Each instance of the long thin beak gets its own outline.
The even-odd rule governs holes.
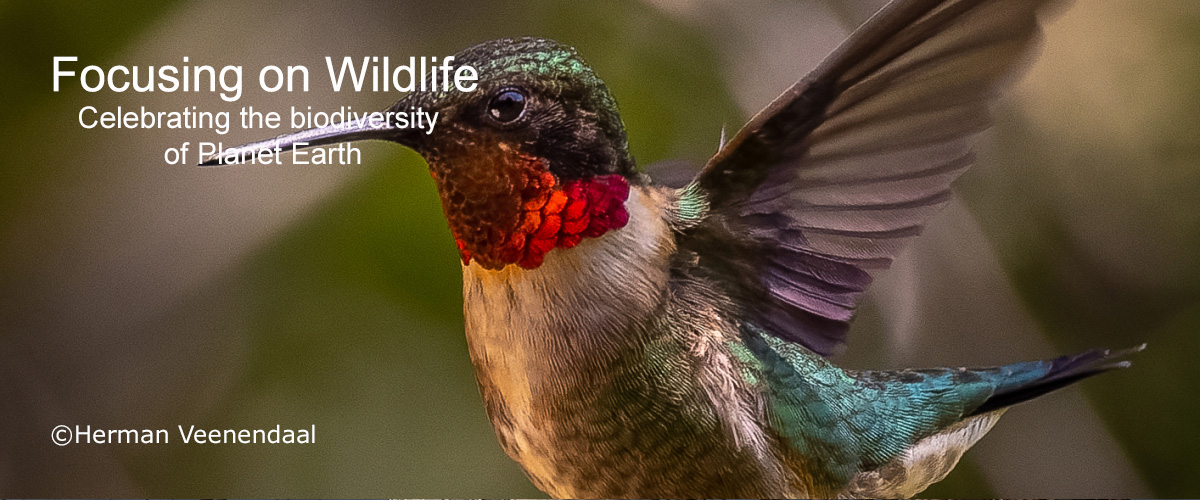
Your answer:
[[[202,159],[200,166],[221,166],[236,162],[241,163],[246,162],[264,152],[274,154],[324,145],[361,140],[385,140],[412,147],[405,141],[409,130],[396,128],[386,124],[373,126],[370,120],[353,120],[282,135],[269,139],[226,149]]]

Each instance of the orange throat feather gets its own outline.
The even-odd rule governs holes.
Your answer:
[[[625,178],[616,174],[561,181],[549,169],[549,160],[518,153],[501,143],[496,155],[453,166],[454,171],[438,162],[430,165],[443,202],[443,209],[465,266],[473,259],[485,269],[498,270],[512,263],[529,270],[539,267],[547,253],[555,248],[573,248],[584,238],[594,238],[625,226],[629,218],[624,204],[629,194],[629,184]]]

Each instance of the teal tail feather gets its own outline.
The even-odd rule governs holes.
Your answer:
[[[1032,399],[1061,388],[1088,377],[1111,370],[1127,368],[1131,365],[1125,358],[1145,349],[1146,343],[1135,347],[1118,351],[1095,349],[1077,354],[1064,356],[1053,359],[1012,364],[995,369],[1001,377],[993,394],[977,408],[967,416],[972,416],[990,412]]]

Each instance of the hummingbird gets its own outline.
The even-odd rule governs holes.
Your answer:
[[[1130,366],[1124,358],[1142,349],[1100,350],[994,367],[861,371],[841,368],[827,359],[843,346],[857,305],[873,278],[951,197],[951,183],[973,163],[972,142],[990,123],[988,107],[1021,68],[1040,38],[1037,16],[1047,0],[896,0],[882,8],[814,69],[753,117],[680,187],[657,182],[633,160],[615,99],[574,48],[548,39],[524,38],[486,41],[454,55],[456,61],[478,68],[478,88],[411,91],[388,109],[437,111],[436,133],[388,125],[343,123],[289,134],[231,149],[232,154],[363,140],[385,140],[416,150],[426,160],[461,260],[466,338],[482,398],[501,446],[538,488],[555,497],[911,497],[943,478],[1008,408],[1099,373]]]

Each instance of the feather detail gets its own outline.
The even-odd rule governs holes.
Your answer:
[[[878,13],[804,79],[785,92],[724,144],[686,190],[704,194],[708,214],[705,220],[690,224],[680,240],[684,262],[703,269],[694,273],[719,277],[753,321],[774,333],[827,356],[843,343],[847,326],[874,270],[886,268],[897,254],[951,198],[950,184],[973,163],[973,139],[990,124],[988,108],[1000,89],[1019,71],[1039,37],[1036,13],[1046,0],[914,0],[893,2]]]

